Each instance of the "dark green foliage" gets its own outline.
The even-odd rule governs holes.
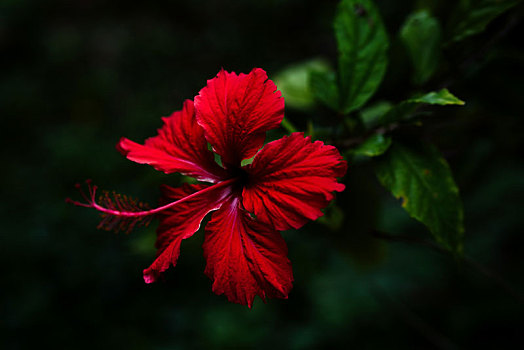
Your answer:
[[[416,84],[423,84],[431,77],[437,68],[440,60],[441,30],[438,20],[430,15],[427,11],[419,11],[409,16],[401,29],[400,34],[402,40],[412,61],[414,69],[414,74],[413,79]]]
[[[435,147],[423,144],[409,147],[396,142],[390,149],[377,163],[376,173],[379,180],[396,198],[402,200],[402,207],[414,218],[425,224],[429,229],[437,242],[454,253],[462,254],[462,243],[464,232],[464,215],[458,189],[448,164]]]
[[[450,22],[450,40],[454,42],[460,41],[485,30],[486,26],[497,17],[521,2],[521,0],[461,0],[458,3],[452,15],[452,19]]]
[[[378,133],[370,136],[352,151],[358,155],[362,155],[370,157],[378,156],[382,154],[387,151],[392,142],[391,138],[382,134]]]
[[[410,98],[392,107],[384,113],[374,118],[375,120],[375,127],[377,123],[385,125],[396,122],[406,121],[414,117],[418,107],[425,105],[462,105],[465,103],[454,96],[446,89],[443,89],[437,92],[432,92],[415,97]],[[371,123],[368,121],[364,120],[364,123],[369,124]]]
[[[310,81],[311,90],[316,98],[327,106],[334,110],[339,110],[339,90],[338,90],[336,74],[330,70],[326,72],[311,72]]]
[[[446,249],[456,253],[462,253],[462,242],[464,234],[463,211],[457,187],[446,161],[438,153],[433,146],[425,145],[413,151],[400,145],[393,145],[386,155],[381,157],[377,165],[377,175],[381,183],[392,192],[395,197],[403,199],[402,207],[414,218],[425,224],[430,230],[436,241]],[[333,81],[328,89],[329,80],[324,80],[322,92],[335,90],[339,91],[340,105],[338,109],[331,102],[326,104],[334,109],[346,114],[363,106],[378,88],[386,68],[388,39],[379,14],[371,1],[342,0],[334,22],[339,54],[339,77],[338,86]],[[383,109],[384,113],[361,114],[361,123],[374,133],[352,150],[350,154],[372,157],[381,155],[389,149],[392,142],[391,138],[382,134],[393,124],[406,121],[412,118],[414,113],[419,105],[461,105],[465,103],[454,96],[446,89],[412,97],[388,109]],[[402,27],[400,35],[415,68],[414,83],[419,84],[426,82],[436,70],[439,62],[441,32],[439,22],[425,11],[420,11],[409,16]],[[351,134],[358,133],[357,125],[349,117],[346,121]],[[327,102],[323,94],[316,94],[322,101]]]
[[[338,71],[339,111],[346,114],[364,105],[376,90],[381,82],[387,67],[387,49],[389,44],[386,32],[380,16],[372,1],[364,0],[344,0],[340,3],[334,23],[335,34],[338,46]]]

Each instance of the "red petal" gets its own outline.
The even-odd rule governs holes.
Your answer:
[[[144,270],[143,275],[146,283],[153,283],[159,276],[163,272],[172,265],[175,266],[179,255],[181,241],[192,236],[199,228],[202,220],[209,211],[218,209],[230,193],[231,187],[221,187],[190,199],[186,202],[164,211],[160,215],[160,224],[157,230],[157,239],[156,243],[157,251],[157,257],[150,267]],[[163,201],[170,202],[180,199],[208,187],[207,185],[189,185],[185,184],[182,188],[173,188],[164,185],[162,188],[163,194]]]
[[[255,67],[249,74],[241,74],[231,73],[221,70],[215,78],[208,80],[207,84],[195,98],[195,105],[198,123],[204,128],[206,138],[212,145],[216,153],[220,155],[224,164],[229,167],[239,166],[242,159],[252,158],[263,145],[266,131],[278,127],[283,119],[284,111],[284,101],[275,84],[267,78],[266,71]]]
[[[327,145],[320,141],[311,142],[310,137],[304,138],[303,133],[294,133],[289,136],[269,143],[256,155],[252,164],[245,169],[250,173],[250,182],[243,190],[243,205],[246,210],[255,214],[257,219],[270,225],[280,231],[292,228],[299,228],[309,220],[314,220],[323,215],[320,209],[324,208],[334,198],[333,191],[343,191],[345,186],[337,182],[336,178],[344,175],[348,166],[335,147]]]
[[[212,219],[206,226],[206,235],[203,247],[204,251],[204,256],[207,262],[205,272],[208,277],[213,280],[213,291],[217,294],[225,294],[229,301],[251,306],[255,295],[260,296],[265,302],[265,297],[287,298],[288,294],[292,287],[293,276],[290,262],[287,256],[287,247],[279,232],[263,224],[252,219],[249,214],[239,208],[239,198],[230,198],[218,211],[213,214]]]
[[[158,131],[158,136],[152,137],[146,140],[143,146],[123,137],[116,148],[129,159],[138,163],[151,165],[156,169],[167,173],[180,172],[186,175],[192,176],[202,181],[216,182],[224,176],[225,172],[214,160],[214,154],[208,150],[203,130],[196,122],[194,106],[192,101],[186,100],[182,110],[175,112],[169,117],[162,117],[164,124]]]

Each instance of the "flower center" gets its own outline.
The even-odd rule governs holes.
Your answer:
[[[249,178],[249,173],[242,167],[239,167],[231,169],[231,173],[232,177],[237,179],[236,180],[234,186],[236,190],[240,190],[240,191],[248,184]]]

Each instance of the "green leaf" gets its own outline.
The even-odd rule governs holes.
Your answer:
[[[448,90],[444,88],[437,92],[430,92],[420,96],[411,98],[406,102],[415,103],[435,104],[440,105],[464,105],[465,102],[456,97],[452,94]]]
[[[450,42],[458,42],[468,37],[482,32],[490,22],[500,15],[519,3],[521,0],[484,0],[478,1],[462,0],[459,5],[459,9],[455,11],[456,15],[452,21],[452,33]]]
[[[336,81],[336,76],[335,72],[331,71],[327,72],[319,72],[315,71],[310,73],[310,86],[313,93],[314,97],[335,111],[339,111],[338,104],[339,96]]]
[[[339,112],[348,113],[361,107],[374,93],[380,84],[386,70],[387,62],[387,49],[389,44],[386,32],[378,11],[371,0],[342,0],[339,5],[337,15],[334,22],[334,28],[338,46],[339,58]]]
[[[459,193],[448,164],[435,147],[428,145],[420,145],[416,148],[411,148],[394,142],[386,154],[379,159],[376,168],[377,177],[384,187],[391,191],[394,196],[402,199],[402,206],[412,217],[426,225],[437,242],[450,251],[460,254],[462,250],[462,243],[464,234],[463,217],[463,209]]]
[[[381,119],[381,117],[385,115],[393,106],[391,102],[387,101],[380,101],[370,106],[365,108],[360,111],[360,117],[362,122],[366,129],[371,129],[378,125]]]
[[[387,124],[408,119],[413,116],[414,113],[419,106],[424,104],[437,105],[464,105],[465,102],[457,98],[446,89],[445,88],[437,92],[430,92],[420,96],[411,98],[400,103],[393,107],[380,118],[380,124]]]
[[[361,144],[353,150],[353,154],[362,155],[369,157],[373,157],[378,156],[382,154],[387,151],[390,146],[392,141],[391,138],[382,134],[374,134],[368,138]]]
[[[406,47],[414,67],[414,82],[417,84],[422,84],[429,80],[438,66],[440,56],[441,32],[441,27],[437,19],[431,16],[427,11],[423,10],[412,14],[407,18],[400,31],[400,37]]]
[[[318,59],[313,59],[308,61],[290,66],[281,71],[275,76],[273,80],[284,97],[287,107],[290,107],[303,110],[308,110],[314,105],[315,101],[311,87],[310,76],[312,72],[316,72],[325,73],[331,70],[328,63],[324,60]]]

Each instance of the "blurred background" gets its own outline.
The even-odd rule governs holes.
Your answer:
[[[90,348],[165,349],[249,347],[303,349],[329,347],[416,349],[511,348],[523,344],[523,201],[524,195],[523,132],[524,52],[522,48],[522,6],[518,6],[494,20],[485,31],[443,51],[444,68],[426,86],[431,89],[446,86],[467,105],[439,109],[416,130],[437,144],[452,166],[465,205],[467,263],[459,262],[425,242],[431,239],[425,227],[409,218],[392,196],[380,187],[368,163],[351,164],[346,178],[347,190],[338,196],[337,205],[343,212],[312,223],[297,231],[284,231],[296,280],[288,300],[255,301],[253,309],[231,303],[211,292],[211,281],[203,274],[202,231],[184,242],[178,265],[165,274],[165,282],[145,285],[141,273],[154,259],[155,225],[124,235],[97,230],[97,213],[65,204],[65,197],[79,198],[73,185],[90,177],[100,187],[135,196],[154,205],[162,183],[177,186],[183,177],[164,174],[126,160],[114,148],[121,135],[140,142],[154,135],[163,117],[182,107],[184,99],[192,98],[221,69],[246,73],[254,67],[263,67],[273,79],[285,68],[315,57],[336,63],[336,45],[332,30],[337,1],[288,0],[240,1],[167,1],[141,2],[4,0],[0,2],[0,105],[2,142],[0,264],[2,271],[0,294],[0,347],[7,350],[46,347],[79,349]],[[454,1],[376,1],[391,37],[390,62],[384,82],[372,101],[399,101],[413,92],[409,60],[397,37],[400,26],[414,9],[427,8],[444,23],[450,22]],[[303,131],[308,123],[336,130],[338,119],[319,105],[306,110],[286,109],[286,117]],[[404,242],[370,236],[372,229],[413,238]],[[287,132],[279,128],[269,137],[278,137]]]

